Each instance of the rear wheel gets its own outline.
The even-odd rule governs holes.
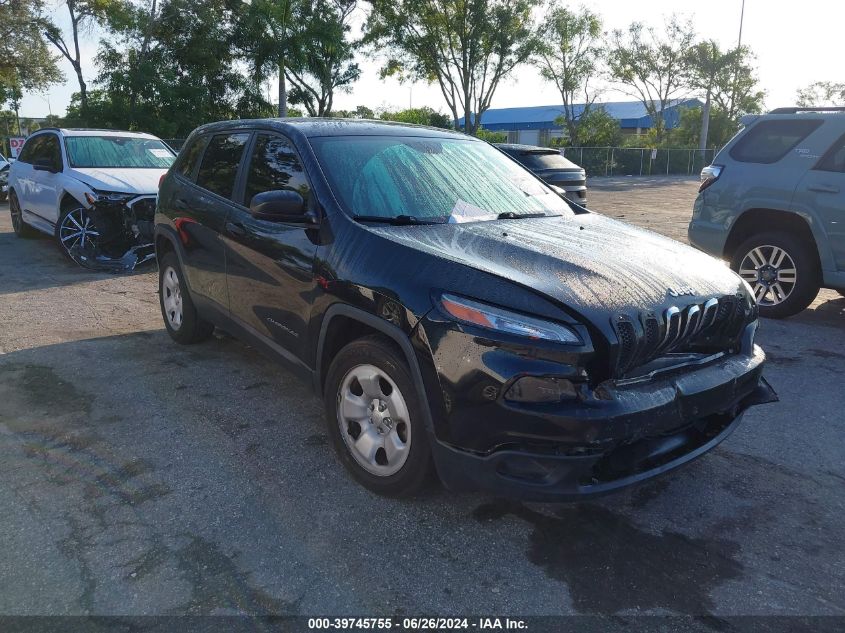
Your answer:
[[[185,282],[178,259],[175,253],[171,252],[165,254],[160,261],[159,284],[160,306],[166,329],[173,340],[181,344],[191,344],[200,342],[208,338],[214,330],[214,325],[200,317],[192,301]]]
[[[36,236],[36,231],[22,220],[22,212],[17,195],[13,190],[9,194],[10,215],[14,233],[21,238],[29,238]]]
[[[784,232],[771,232],[749,238],[737,248],[730,265],[751,287],[757,301],[761,317],[782,318],[797,314],[809,306],[818,293],[820,286],[820,272],[816,253],[804,240]]]
[[[432,465],[430,449],[419,397],[405,362],[391,341],[383,336],[373,335],[354,341],[341,350],[331,363],[326,382],[324,401],[329,434],[340,459],[358,482],[377,494],[400,497],[410,496],[421,490],[431,479]]]

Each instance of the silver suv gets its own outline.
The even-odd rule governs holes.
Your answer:
[[[765,115],[756,115],[743,118],[744,127],[715,157],[712,165],[704,168],[689,230],[690,242],[703,251],[726,259],[751,287],[757,299],[762,316],[777,318],[791,316],[805,309],[813,300],[822,286],[845,292],[845,108],[793,108],[778,108]]]

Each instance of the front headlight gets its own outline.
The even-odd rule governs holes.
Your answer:
[[[554,341],[567,344],[581,345],[583,342],[576,332],[564,325],[527,316],[465,298],[443,293],[440,299],[441,306],[445,312],[459,321],[492,330],[527,338]]]
[[[138,194],[130,193],[103,191],[94,190],[93,193],[86,193],[84,194],[87,201],[92,205],[98,202],[102,202],[117,203],[126,202],[137,196]]]

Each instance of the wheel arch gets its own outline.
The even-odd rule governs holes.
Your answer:
[[[820,257],[820,248],[810,223],[803,215],[792,212],[774,209],[762,208],[751,208],[742,213],[733,224],[726,241],[723,254],[727,260],[732,259],[737,248],[747,239],[755,234],[768,233],[776,231],[785,231],[795,235],[812,247],[818,261]],[[756,227],[760,226],[766,227],[761,230]]]
[[[418,392],[427,429],[433,438],[433,420],[419,363],[409,334],[396,325],[362,309],[346,304],[334,304],[328,308],[322,319],[316,352],[316,367],[314,373],[314,388],[317,394],[322,395],[328,368],[334,355],[347,344],[363,336],[374,333],[384,335],[397,345],[408,365],[414,385]]]

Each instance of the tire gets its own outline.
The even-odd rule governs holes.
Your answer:
[[[341,461],[356,480],[372,492],[389,497],[410,497],[423,490],[432,479],[433,469],[430,446],[420,401],[405,360],[392,341],[381,335],[373,335],[356,340],[342,349],[333,360],[328,371],[324,393],[324,403],[329,436]]]
[[[748,282],[755,294],[761,316],[778,319],[795,315],[806,309],[819,293],[821,278],[820,268],[816,251],[812,246],[798,236],[779,231],[759,234],[748,239],[735,250],[730,267]]]
[[[55,228],[54,237],[59,248],[66,257],[73,260],[70,251],[74,245],[80,242],[84,245],[87,241],[95,244],[99,234],[85,207],[77,203],[72,205],[67,205],[62,208]]]
[[[17,237],[26,239],[35,237],[37,233],[35,229],[23,221],[21,209],[16,193],[13,190],[9,192],[9,203],[11,220],[14,232]]]
[[[200,342],[209,338],[213,332],[214,328],[213,324],[200,317],[192,301],[177,257],[175,253],[169,252],[162,257],[159,263],[159,291],[161,312],[167,332],[174,341],[181,344],[192,344]]]

